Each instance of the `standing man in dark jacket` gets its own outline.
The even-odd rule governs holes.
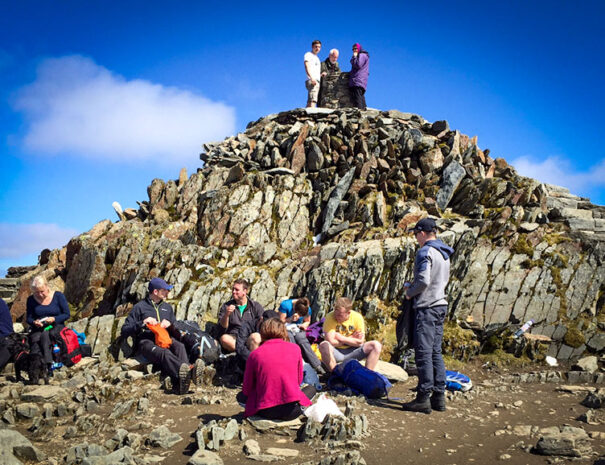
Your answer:
[[[352,67],[349,76],[349,86],[354,107],[364,110],[366,109],[365,93],[369,74],[369,54],[365,49],[364,51],[359,43],[355,43],[353,46],[353,55],[350,61]]]
[[[405,299],[414,299],[416,314],[414,339],[416,363],[418,372],[418,383],[416,399],[403,405],[403,410],[428,413],[432,410],[445,411],[445,390],[446,380],[445,367],[442,356],[443,325],[447,311],[447,304],[445,289],[449,280],[450,266],[450,257],[455,251],[436,237],[436,222],[430,218],[425,218],[417,222],[412,230],[420,247],[416,255],[414,267],[414,279],[412,283],[406,283]]]
[[[149,292],[147,297],[136,304],[130,312],[121,330],[122,337],[135,337],[135,346],[140,354],[144,356],[148,361],[161,367],[162,373],[171,377],[176,393],[181,394],[187,393],[192,379],[196,384],[201,377],[204,365],[202,359],[197,359],[195,365],[190,365],[184,344],[177,339],[181,334],[173,327],[176,319],[171,305],[164,301],[173,287],[160,278],[152,278],[148,286]],[[148,328],[154,325],[158,325],[165,329],[173,339],[169,348],[163,348],[156,345],[154,333]]]
[[[265,309],[258,303],[247,297],[248,291],[250,286],[247,280],[243,279],[237,279],[232,286],[232,299],[222,305],[219,311],[218,318],[220,334],[219,340],[223,349],[227,352],[234,352],[236,348],[236,341],[240,326],[246,321],[252,321],[255,323],[259,321]]]

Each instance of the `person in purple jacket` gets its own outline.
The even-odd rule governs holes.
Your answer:
[[[349,86],[354,107],[364,110],[366,109],[365,93],[369,74],[369,53],[365,50],[363,50],[361,44],[355,43],[353,46],[353,55],[350,61],[352,67],[349,76]]]
[[[30,342],[30,348],[32,353],[41,353],[45,362],[50,366],[53,362],[52,345],[51,341],[60,337],[59,334],[64,327],[64,323],[70,316],[70,312],[66,298],[60,291],[51,291],[44,276],[38,275],[32,281],[30,287],[33,294],[28,298],[26,308],[26,320],[31,330],[29,338]]]

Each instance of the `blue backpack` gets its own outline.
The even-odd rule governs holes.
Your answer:
[[[328,381],[328,388],[332,390],[343,391],[348,388],[357,394],[361,394],[370,399],[377,399],[388,396],[388,393],[392,385],[385,376],[364,366],[358,360],[350,360],[335,367]]]
[[[446,389],[453,391],[459,391],[466,392],[472,388],[472,382],[468,376],[456,371],[446,370]]]

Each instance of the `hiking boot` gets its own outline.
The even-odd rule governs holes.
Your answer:
[[[200,358],[198,358],[195,362],[191,370],[191,379],[194,384],[198,385],[202,383],[205,365],[204,361]]]
[[[405,411],[419,412],[427,414],[431,414],[431,404],[430,399],[428,393],[424,393],[418,392],[415,399],[410,402],[402,404],[402,409]]]
[[[191,380],[191,369],[189,363],[182,363],[179,369],[177,384],[176,388],[177,394],[182,395],[187,393],[189,389]]]
[[[432,410],[439,411],[446,411],[445,394],[444,392],[440,392],[434,391],[431,396],[430,398],[430,402]]]

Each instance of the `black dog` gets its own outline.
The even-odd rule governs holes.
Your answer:
[[[45,384],[49,384],[49,372],[47,364],[45,363],[41,354],[37,353],[31,353],[27,336],[17,333],[13,333],[6,337],[4,342],[12,356],[15,368],[16,380],[25,382],[20,372],[25,371],[28,375],[29,384],[39,384],[40,378],[44,379]]]

